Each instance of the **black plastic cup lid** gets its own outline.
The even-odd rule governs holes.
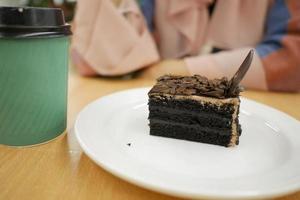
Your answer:
[[[62,10],[57,8],[44,8],[22,7],[0,7],[0,38],[24,38],[47,37],[53,37],[66,36],[71,35],[70,25],[65,23],[64,15]]]

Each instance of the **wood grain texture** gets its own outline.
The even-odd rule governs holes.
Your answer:
[[[77,75],[75,71],[71,69],[69,80],[69,99],[68,122],[68,131],[57,139],[46,144],[28,148],[13,148],[4,146],[0,146],[0,200],[11,200],[20,199],[29,200],[42,199],[46,200],[55,199],[74,200],[79,199],[124,200],[128,199],[133,200],[174,200],[181,199],[150,191],[128,183],[116,177],[105,171],[89,159],[80,149],[74,137],[72,127],[77,114],[85,105],[98,98],[116,91],[137,87],[151,86],[155,81],[138,78],[133,79],[101,78],[84,78]],[[275,93],[256,91],[248,91],[243,94],[244,96],[274,107],[300,120],[300,94]],[[300,192],[276,199],[277,200],[300,200]]]

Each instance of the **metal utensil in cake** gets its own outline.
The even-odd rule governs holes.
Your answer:
[[[254,51],[252,48],[247,55],[244,61],[243,62],[240,66],[238,70],[235,74],[231,79],[229,83],[230,85],[227,94],[230,95],[233,93],[238,86],[240,82],[243,78],[247,72],[250,67],[250,66],[252,62]]]

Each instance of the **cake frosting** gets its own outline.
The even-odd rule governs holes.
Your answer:
[[[239,85],[232,93],[228,93],[230,85],[230,81],[225,77],[218,79],[209,79],[205,77],[199,75],[189,76],[179,76],[165,75],[157,79],[156,85],[150,90],[149,94],[154,93],[161,93],[175,95],[184,95],[188,96],[192,95],[199,96],[205,96],[217,98],[222,99],[229,98],[238,97],[242,89]]]

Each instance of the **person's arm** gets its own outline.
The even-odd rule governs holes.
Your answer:
[[[193,74],[205,75],[209,78],[219,78],[225,76],[231,78],[236,72],[251,48],[252,47],[243,48],[227,51],[223,51],[218,53],[187,58],[185,60],[186,65],[190,73]],[[242,85],[248,88],[256,89],[265,90],[267,89],[267,85],[265,77],[265,72],[262,65],[261,61],[257,53],[255,52],[250,68],[246,75],[242,81]]]
[[[275,0],[268,13],[266,24],[266,33],[262,42],[255,47],[256,53],[251,68],[242,82],[243,85],[249,88],[279,91],[300,91],[300,1],[294,0]],[[191,74],[202,74],[212,78],[216,77],[225,76],[231,77],[237,69],[246,55],[250,48],[237,49],[204,56],[199,56],[185,59],[185,62]]]

